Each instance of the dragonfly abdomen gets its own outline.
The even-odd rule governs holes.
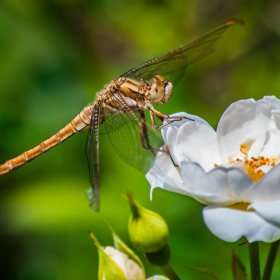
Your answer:
[[[72,121],[60,130],[55,134],[39,144],[32,148],[24,152],[20,155],[14,158],[9,160],[0,166],[0,176],[5,174],[21,166],[49,150],[67,139],[73,135],[87,129],[90,123],[91,119],[91,115],[93,106],[88,106],[81,111]]]

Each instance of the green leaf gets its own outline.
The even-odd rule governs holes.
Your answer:
[[[208,268],[192,267],[187,266],[186,268],[192,270],[201,272],[205,274],[207,274],[213,277],[215,280],[219,280],[219,279],[212,270],[208,269]]]
[[[247,280],[247,275],[245,267],[241,261],[236,255],[234,251],[232,253],[232,269],[234,280]]]

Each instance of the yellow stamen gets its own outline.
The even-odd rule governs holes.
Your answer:
[[[238,158],[234,159],[231,158],[229,163],[232,164],[243,162],[244,162],[245,165],[247,169],[248,175],[254,182],[256,182],[265,175],[265,174],[266,173],[259,169],[260,167],[266,165],[271,166],[275,166],[276,164],[276,158],[272,158],[258,157],[259,158],[251,157],[249,160],[247,156],[246,156],[244,160]],[[214,166],[215,168],[219,166],[219,165],[215,163]]]
[[[248,175],[252,180],[256,182],[257,181],[265,175],[265,174],[266,173],[261,170],[256,170],[261,166],[267,165],[271,166],[275,166],[276,159],[274,158],[268,159],[270,158],[259,157],[257,158],[251,157],[251,159],[249,159],[245,160],[245,164],[248,171]]]

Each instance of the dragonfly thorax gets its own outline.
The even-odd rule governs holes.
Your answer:
[[[153,79],[150,86],[151,87],[150,92],[149,98],[151,102],[158,104],[163,104],[168,101],[172,93],[173,88],[172,83],[167,80],[163,77],[159,75],[156,75]]]

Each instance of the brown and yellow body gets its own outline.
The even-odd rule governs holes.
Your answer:
[[[92,115],[94,107],[99,109],[99,114],[97,124],[102,124],[107,114],[121,114],[137,112],[139,110],[144,110],[148,108],[145,101],[149,99],[150,87],[146,82],[139,83],[131,79],[125,78],[116,78],[111,84],[107,86],[99,92],[96,99],[91,106],[86,107],[69,123],[52,136],[47,139],[36,146],[24,152],[20,155],[14,158],[9,160],[0,166],[0,176],[5,174],[21,166],[66,140],[73,135],[89,128],[91,121],[96,121]]]
[[[0,175],[3,175],[21,166],[35,158],[40,155],[46,152],[55,146],[59,144],[67,139],[71,136],[88,128],[90,121],[91,116],[92,106],[90,106],[83,109],[73,120],[60,130],[52,136],[47,139],[36,146],[24,152],[20,155],[14,158],[9,160],[0,166]]]

